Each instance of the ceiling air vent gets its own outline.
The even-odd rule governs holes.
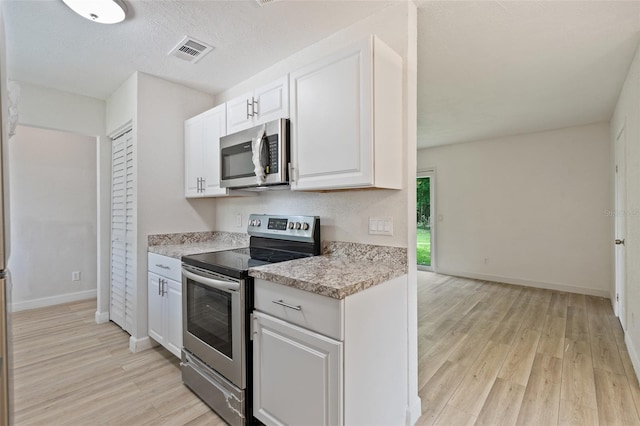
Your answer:
[[[173,48],[169,53],[169,55],[194,63],[198,61],[208,53],[213,50],[213,47],[206,44],[191,37],[185,36],[176,47]]]
[[[263,6],[268,5],[276,2],[280,0],[257,0],[255,1],[259,4],[257,5]]]

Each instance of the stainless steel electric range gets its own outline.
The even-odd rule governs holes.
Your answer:
[[[253,280],[248,275],[248,268],[320,254],[320,221],[316,216],[250,215],[248,226],[250,246],[246,248],[182,256],[183,292],[183,331],[182,372],[183,382],[226,421],[232,425],[253,424],[251,393],[252,373],[252,352],[250,342],[250,315],[253,309]]]

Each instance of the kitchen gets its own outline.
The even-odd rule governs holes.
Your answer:
[[[136,261],[138,282],[147,283],[147,239],[149,235],[205,231],[246,232],[250,214],[266,212],[320,216],[323,241],[343,241],[406,248],[408,214],[404,206],[409,202],[407,189],[389,189],[317,193],[309,192],[274,191],[250,197],[218,199],[185,199],[183,155],[184,121],[220,103],[252,90],[367,37],[374,31],[381,40],[393,44],[394,50],[402,52],[409,50],[408,37],[398,28],[407,28],[410,12],[407,4],[388,6],[384,13],[377,13],[304,49],[216,97],[140,72],[135,73],[109,96],[104,104],[104,129],[81,131],[98,137],[97,149],[101,174],[97,184],[101,189],[98,199],[100,217],[109,219],[110,214],[111,146],[107,135],[114,135],[130,123],[136,137],[137,177]],[[70,126],[66,129],[77,130],[78,125],[88,127],[99,119],[76,124],[73,116],[78,110],[95,111],[101,107],[91,99],[80,97],[67,100],[57,117],[51,117],[42,102],[49,94],[54,99],[61,95],[55,91],[27,84],[21,84],[20,124],[42,127],[60,128],[68,116]],[[97,291],[98,307],[95,317],[99,323],[109,318],[110,222],[101,220],[97,226],[101,250],[97,267],[99,277]],[[151,346],[147,329],[147,286],[138,286],[135,295],[138,301],[137,309],[131,322],[129,347],[135,352]],[[369,217],[393,218],[393,236],[377,236],[368,234]],[[402,165],[393,171],[403,171],[399,179],[411,182]],[[413,152],[402,149],[398,153]],[[251,10],[257,6],[245,5]],[[403,308],[400,313],[407,319]],[[406,161],[397,156],[403,165]],[[30,98],[37,102],[29,104]]]
[[[97,323],[109,320],[110,230],[109,221],[104,219],[110,217],[110,175],[107,171],[111,171],[111,136],[126,128],[128,123],[136,130],[136,141],[139,149],[138,192],[138,211],[135,250],[138,267],[136,273],[138,283],[145,283],[138,286],[136,297],[141,304],[146,304],[148,294],[146,286],[148,276],[147,263],[148,235],[204,231],[245,232],[248,228],[251,214],[263,213],[317,216],[321,217],[322,240],[360,243],[403,248],[407,248],[408,265],[415,265],[415,252],[412,248],[415,237],[413,226],[415,205],[413,184],[416,173],[415,162],[416,158],[415,125],[415,108],[416,98],[415,80],[416,50],[415,41],[416,34],[415,11],[411,4],[391,5],[375,2],[380,7],[389,6],[377,11],[369,9],[358,18],[348,14],[348,8],[341,14],[327,9],[326,13],[332,17],[339,16],[345,20],[335,23],[333,28],[315,39],[304,39],[286,55],[278,58],[279,62],[271,63],[267,60],[260,69],[265,70],[257,74],[248,70],[263,57],[258,54],[240,58],[246,64],[239,73],[243,77],[216,92],[216,96],[208,95],[206,91],[185,87],[181,76],[173,76],[173,83],[146,73],[144,67],[138,67],[141,71],[134,74],[128,73],[107,90],[92,92],[91,97],[81,96],[63,91],[48,88],[24,82],[21,86],[20,120],[22,124],[53,129],[64,129],[98,138],[94,153],[100,158],[96,172],[100,173],[96,184],[99,188],[96,202],[98,206],[96,225],[96,243],[98,247],[99,258],[96,264],[98,306],[94,316]],[[182,161],[184,154],[183,135],[185,121],[224,102],[229,102],[270,83],[365,38],[373,33],[402,57],[406,67],[403,74],[407,87],[404,88],[402,161],[403,179],[406,183],[401,190],[385,189],[311,193],[295,191],[273,191],[255,196],[214,199],[185,199],[184,167]],[[606,121],[607,125],[598,124],[588,127],[591,121],[583,122],[587,127],[548,134],[544,133],[534,134],[531,139],[561,140],[565,138],[579,140],[584,135],[597,139],[598,149],[602,149],[602,143],[609,143],[601,135],[607,133],[608,125],[618,95],[618,91],[634,52],[637,41],[635,27],[630,25],[629,36],[620,42],[624,51],[623,60],[618,59],[615,77],[615,94],[607,94],[610,106],[598,120]],[[409,267],[408,272],[407,316],[408,339],[407,350],[407,391],[405,404],[408,408],[407,422],[413,423],[420,413],[420,400],[414,394],[416,390],[417,363],[415,355],[418,344],[415,340],[417,324],[415,311],[416,301],[416,271]],[[498,256],[482,256],[479,261],[475,257],[464,252],[464,244],[443,244],[438,253],[448,255],[441,258],[450,273],[480,273],[484,271],[494,271],[488,278],[502,278],[507,282],[509,275],[499,269],[501,260],[508,266],[518,266],[517,262],[511,261],[502,253]],[[605,241],[597,251],[592,260],[598,275],[592,273],[588,278],[598,282],[591,288],[578,288],[584,292],[590,291],[596,295],[609,297],[616,292],[610,288],[614,280],[607,278],[610,266],[608,243],[611,231],[606,223],[603,228],[599,217],[593,220],[598,226],[598,241]],[[636,111],[632,101],[635,81],[630,78],[620,98],[620,105],[611,125],[612,139],[616,138],[621,124],[628,120],[629,141],[636,136],[637,129],[635,119]],[[121,345],[127,345],[141,357],[153,351],[143,350],[152,344],[148,337],[147,312],[140,309],[131,324],[131,339]],[[542,277],[548,277],[552,272],[571,268],[556,261],[553,265],[558,269],[541,269],[531,261],[526,264],[535,271],[529,273],[529,281],[523,280],[514,284],[537,285],[542,287],[545,283],[542,278],[532,279],[533,274],[543,272]],[[370,218],[383,219],[393,217],[393,236],[374,235],[369,232]],[[502,220],[494,234],[485,239],[477,238],[470,243],[493,240],[500,248],[510,248],[514,243],[510,240],[504,245],[504,236],[498,232],[510,234],[507,220]],[[452,225],[461,228],[461,224],[474,223],[466,217],[458,218],[450,213],[454,210],[450,207],[438,237],[442,243],[447,243],[447,227]],[[601,178],[599,183],[609,187],[608,167],[595,159],[597,150],[590,149],[591,157],[598,166],[596,175]],[[575,158],[580,158],[587,147],[581,146],[562,152],[562,158],[566,158],[568,164],[573,164]],[[632,350],[636,332],[631,320],[635,309],[633,303],[626,303],[629,310],[629,330],[627,346]],[[630,256],[637,248],[634,244],[635,224],[633,217],[629,220],[629,233],[627,237],[627,249]],[[328,5],[324,4],[316,9],[301,9],[291,13],[297,17],[321,14]],[[180,30],[180,34],[167,37],[169,45],[158,48],[162,57],[185,34]],[[46,4],[48,15],[43,20],[59,21],[50,18],[55,15],[58,19],[72,19],[62,17],[61,10],[55,9],[52,2]],[[272,8],[254,6],[244,11],[249,17],[253,13],[271,13],[280,4],[274,3]],[[467,24],[475,23],[473,11],[480,7],[478,3],[459,5],[458,13],[468,7],[471,16]],[[437,5],[430,11],[443,14],[439,17],[460,17],[445,7],[440,10]],[[462,159],[480,158],[463,152],[450,160],[454,167]],[[45,85],[46,78],[27,78],[33,70],[27,68],[20,71],[25,78]],[[558,8],[561,12],[564,7],[555,5],[540,6],[534,4],[522,7],[524,11],[529,7],[539,10]],[[542,242],[540,253],[558,253],[557,258],[562,258],[561,250],[550,248]],[[468,182],[481,182],[482,178],[490,175],[480,168],[480,173],[469,177]],[[633,265],[628,265],[628,274],[630,286],[637,275]],[[494,7],[505,11],[505,15],[516,8],[495,2]],[[460,268],[464,261],[473,261],[481,265],[472,264],[467,270],[454,270],[452,266]],[[28,12],[23,17],[25,23],[34,16],[39,16],[36,10],[24,9]],[[448,178],[443,165],[438,171],[438,176],[445,185]],[[189,68],[184,63],[179,72],[189,76],[197,66]],[[506,153],[510,150],[505,146],[498,153],[507,157],[505,163],[517,165],[516,161],[510,162]],[[620,7],[620,14],[629,16],[629,20],[633,20],[634,12]],[[462,143],[452,148],[442,148],[443,151],[463,150],[468,146]],[[473,212],[485,202],[481,196],[474,200]],[[629,143],[630,160],[637,157],[634,144]],[[178,13],[168,19],[172,22],[179,22],[185,15]],[[608,192],[603,191],[596,206],[606,202]],[[53,52],[39,51],[40,55],[52,61]],[[567,225],[573,224],[572,216],[567,215],[561,222]],[[292,23],[313,22],[317,20],[290,19]],[[154,362],[159,371],[164,371],[162,360]],[[522,153],[512,155],[511,160],[526,158]],[[537,219],[544,215],[534,215],[528,214],[521,217]],[[521,177],[519,168],[515,167],[511,175]],[[589,271],[579,267],[587,263],[582,259],[575,270]],[[527,251],[507,249],[509,255]],[[436,159],[435,150],[423,157]],[[529,235],[525,241],[536,241],[536,235]],[[91,37],[82,37],[77,42],[91,41]],[[187,18],[188,23],[201,22],[195,18]],[[480,152],[485,145],[474,142]],[[632,208],[634,199],[630,190],[629,199]],[[453,126],[449,128],[465,131],[464,127]],[[144,3],[134,3],[135,8],[144,7]],[[475,194],[485,194],[486,189],[481,188]],[[567,237],[563,243],[578,241]],[[568,199],[561,193],[558,202]],[[629,177],[633,176],[635,169],[629,168]],[[529,143],[528,149],[535,150],[535,144]],[[636,180],[630,179],[629,184],[632,189]],[[468,207],[455,210],[460,212],[469,211]],[[458,201],[469,200],[462,196],[457,196]],[[545,223],[556,224],[555,217]],[[556,235],[563,236],[568,226]],[[570,278],[574,280],[580,275],[573,273]],[[41,28],[46,28],[46,22],[39,22]],[[202,60],[213,57],[215,50]],[[561,99],[554,98],[557,105],[561,105]],[[94,31],[88,22],[86,30]],[[268,39],[267,35],[260,33],[259,37]],[[524,268],[515,268],[516,272],[521,273]],[[243,35],[256,33],[238,31]],[[422,166],[434,166],[425,161]],[[472,109],[476,103],[467,102]],[[589,163],[578,161],[582,167]],[[466,235],[474,235],[476,228]],[[466,255],[457,260],[455,255]],[[20,53],[10,49],[14,56]],[[524,162],[526,167],[531,167],[531,163]],[[148,42],[150,48],[157,43]],[[635,294],[631,286],[630,297]],[[181,120],[171,120],[178,115]],[[360,3],[360,7],[365,7],[367,3]],[[511,120],[516,121],[517,117],[511,116]],[[188,35],[199,36],[186,31]],[[532,84],[532,91],[538,87]],[[299,30],[303,36],[307,32]],[[68,40],[69,45],[76,40]],[[576,187],[584,190],[584,185]],[[613,23],[620,22],[612,18]],[[529,34],[538,34],[534,30]],[[132,38],[139,36],[128,34]],[[505,104],[513,106],[515,102]],[[514,181],[507,177],[505,181]],[[487,278],[486,274],[478,278]],[[609,84],[612,79],[605,79]],[[565,92],[555,89],[560,94]],[[457,197],[451,192],[450,197]],[[605,154],[611,150],[604,149]],[[99,387],[91,389],[100,391]],[[569,207],[576,205],[567,203]],[[447,79],[441,76],[443,82]],[[78,398],[80,402],[86,399]],[[565,76],[568,81],[572,78]],[[443,191],[442,196],[448,195]]]

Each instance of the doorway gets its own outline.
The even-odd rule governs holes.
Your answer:
[[[434,241],[435,243],[434,210],[435,174],[433,171],[419,173],[417,178],[416,187],[416,216],[417,228],[416,232],[417,238],[416,256],[418,269],[421,270],[434,271],[435,259],[435,248]]]
[[[626,330],[625,304],[626,274],[626,252],[625,248],[626,218],[626,158],[625,154],[626,144],[626,137],[625,124],[622,128],[618,133],[615,143],[615,178],[614,182],[615,188],[615,206],[614,217],[615,247],[614,251],[615,263],[615,282],[616,292],[614,306],[615,313],[618,317],[624,330]]]

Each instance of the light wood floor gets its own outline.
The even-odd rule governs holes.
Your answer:
[[[97,301],[91,300],[35,310],[20,312],[13,315],[14,389],[15,425],[177,425],[221,425],[225,424],[214,413],[181,383],[179,360],[161,347],[133,354],[128,349],[129,335],[111,323],[96,325],[93,318]]]
[[[423,414],[417,423],[421,425],[568,425],[640,425],[640,388],[624,343],[623,331],[608,299],[443,276],[425,272],[418,272],[419,386]]]

